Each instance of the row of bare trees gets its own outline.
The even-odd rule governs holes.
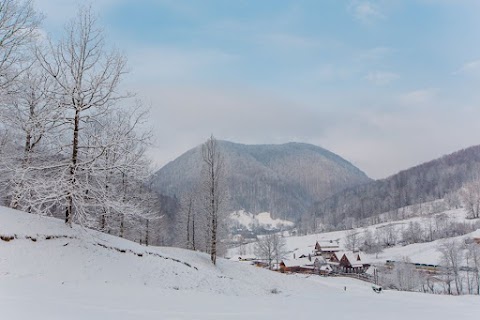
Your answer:
[[[199,184],[191,186],[190,192],[184,195],[181,201],[181,209],[175,222],[177,231],[176,245],[193,250],[200,250],[210,254],[212,263],[216,264],[217,255],[225,253],[225,248],[220,240],[224,238],[227,230],[225,226],[225,209],[227,204],[227,200],[224,159],[223,154],[217,141],[213,135],[201,146],[200,154],[202,163]]]
[[[437,266],[426,266],[430,269],[425,269],[425,266],[418,266],[405,257],[402,261],[390,262],[389,267],[381,268],[379,280],[382,285],[386,287],[403,291],[414,291],[438,294],[458,295],[469,294],[480,295],[480,246],[475,243],[470,243],[453,239],[449,239],[440,243],[437,248],[440,258]]]
[[[122,89],[121,82],[126,72],[126,58],[107,44],[104,33],[90,7],[82,7],[66,27],[63,38],[57,41],[40,37],[38,31],[42,18],[33,8],[31,1],[7,0],[0,3],[0,176],[1,200],[4,205],[34,213],[64,217],[67,224],[79,223],[109,231],[116,225],[118,234],[123,235],[129,221],[141,221],[148,226],[148,220],[155,216],[155,196],[150,190],[147,183],[150,166],[145,154],[150,138],[150,133],[146,126],[146,110],[133,94]]]

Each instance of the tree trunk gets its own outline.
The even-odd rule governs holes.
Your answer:
[[[73,220],[73,190],[75,186],[76,180],[75,176],[76,174],[76,169],[78,157],[78,146],[79,142],[78,139],[79,135],[80,115],[80,111],[77,107],[75,111],[74,124],[73,140],[72,149],[72,156],[70,168],[70,186],[71,190],[67,194],[67,205],[66,212],[65,221],[71,228]]]

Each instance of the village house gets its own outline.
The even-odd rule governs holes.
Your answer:
[[[321,256],[325,258],[326,259],[330,259],[333,253],[340,251],[339,245],[337,241],[330,240],[328,241],[317,241],[315,245],[315,251],[314,249],[315,256]]]
[[[328,265],[327,261],[321,256],[315,257],[309,256],[311,257],[306,257],[294,259],[285,259],[280,262],[279,266],[280,272],[308,273],[326,275],[333,271],[332,267]]]
[[[331,241],[317,241],[313,251],[306,249],[298,249],[292,253],[289,259],[284,259],[278,264],[278,268],[274,268],[281,272],[304,273],[326,275],[333,273],[364,273],[368,268],[370,266],[362,261],[359,253],[341,251],[337,242]]]
[[[329,261],[329,265],[331,265],[333,270],[337,272],[350,273],[363,273],[369,266],[368,264],[364,264],[361,260],[360,254],[351,252],[335,252],[331,257]]]
[[[286,272],[305,273],[312,273],[314,269],[314,260],[310,258],[306,257],[305,258],[291,259],[285,259],[280,262],[279,267],[279,268],[282,273]]]
[[[317,256],[319,257],[315,257],[314,264],[314,272],[315,274],[326,275],[331,274],[329,273],[333,272],[333,268],[327,263],[326,259],[321,256]]]

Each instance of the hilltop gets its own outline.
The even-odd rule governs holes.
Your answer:
[[[335,154],[323,148],[309,144],[301,143],[289,143],[277,145],[247,145],[224,141],[218,141],[220,151],[224,159],[230,211],[243,210],[255,214],[263,212],[270,212],[274,218],[280,218],[292,221],[296,221],[310,208],[313,203],[327,198],[344,189],[371,181],[362,171],[346,160]],[[155,174],[152,180],[153,187],[161,194],[180,197],[198,186],[202,164],[201,146],[197,146],[166,165]]]

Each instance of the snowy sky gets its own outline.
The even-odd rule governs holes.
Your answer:
[[[282,143],[292,141],[306,142],[322,146],[346,158],[374,178],[382,178],[414,165],[480,142],[480,31],[480,1],[476,0],[298,0],[235,0],[147,0],[137,1],[115,0],[96,0],[94,6],[108,35],[108,40],[128,56],[130,73],[124,84],[137,92],[143,101],[152,107],[151,119],[155,134],[155,146],[150,152],[159,167],[203,141],[212,133],[218,138],[243,143]],[[75,12],[79,0],[36,0],[36,7],[46,15],[44,31],[55,36],[60,34],[65,23]]]

